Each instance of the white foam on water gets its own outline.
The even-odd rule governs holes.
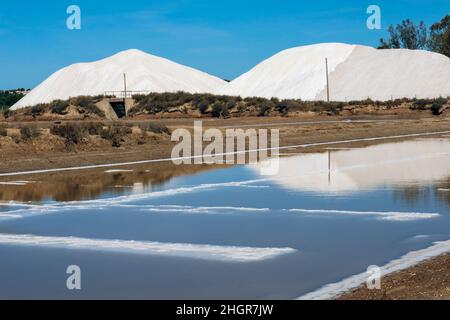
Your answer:
[[[425,219],[437,218],[441,214],[435,213],[411,212],[393,212],[371,211],[363,211],[341,210],[315,209],[289,209],[286,211],[296,213],[324,215],[352,215],[371,216],[375,216],[383,220],[394,221],[411,221]]]
[[[91,204],[97,204],[95,205],[103,204],[110,205],[114,204],[118,204],[136,201],[162,197],[167,197],[175,195],[214,190],[218,188],[245,188],[256,183],[266,181],[266,179],[257,179],[253,180],[237,181],[217,183],[202,184],[194,186],[182,187],[146,193],[121,196],[113,198],[82,201],[67,202],[62,204],[77,204],[81,203],[86,205]]]
[[[79,249],[107,251],[118,251],[135,254],[162,255],[224,261],[239,262],[252,262],[265,260],[274,258],[281,255],[293,253],[298,251],[292,248],[271,248],[228,246],[206,245],[183,243],[168,243],[139,241],[95,239],[71,237],[55,237],[27,235],[0,234],[0,244],[7,245],[14,245]]]
[[[416,235],[405,240],[408,242],[414,242],[423,240],[428,239],[432,236],[428,235],[418,234],[420,235]]]
[[[83,201],[61,202],[46,204],[35,204],[8,202],[4,203],[0,203],[0,206],[8,206],[14,209],[3,213],[12,216],[4,218],[20,218],[43,214],[57,213],[65,211],[84,210],[102,210],[113,207],[132,208],[150,212],[167,212],[209,214],[226,214],[232,212],[270,212],[270,208],[235,207],[233,206],[205,206],[171,205],[132,204],[132,202],[167,196],[210,190],[219,187],[246,187],[250,184],[259,182],[261,180],[248,180],[248,181],[211,184],[206,184],[193,187],[184,187],[142,194],[136,194],[104,199],[99,199]],[[342,210],[326,209],[314,209],[292,208],[290,209],[275,209],[286,212],[320,216],[333,215],[349,215],[375,217],[382,220],[399,222],[404,221],[411,221],[436,218],[440,216],[440,213],[417,212],[398,212]]]
[[[450,251],[450,240],[445,241],[436,242],[431,246],[421,250],[413,251],[405,255],[398,259],[393,260],[381,268],[381,274],[384,276],[403,270],[435,257],[446,253]],[[296,299],[299,300],[325,300],[334,299],[348,292],[357,288],[361,285],[366,282],[368,278],[368,274],[364,272],[350,277],[336,283],[327,285],[315,291],[308,293]]]
[[[11,219],[15,219],[22,218],[23,216],[18,214],[10,213],[4,213],[0,212],[0,220]]]
[[[112,170],[107,170],[103,172],[105,173],[122,173],[133,172],[133,170],[121,169],[110,169]]]

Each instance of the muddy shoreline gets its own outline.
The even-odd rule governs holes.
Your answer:
[[[428,260],[421,263],[393,274],[387,275],[381,279],[381,290],[368,290],[364,285],[337,298],[337,300],[450,300],[450,253],[442,255]]]

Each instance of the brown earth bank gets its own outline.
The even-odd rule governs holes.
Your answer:
[[[383,277],[381,283],[381,290],[369,290],[363,286],[338,298],[337,300],[450,300],[450,253],[448,253],[399,272]]]
[[[171,141],[170,132],[181,127],[192,131],[194,119],[166,119],[157,121],[142,120],[136,121],[125,120],[113,122],[100,122],[100,130],[97,126],[98,122],[73,122],[76,126],[88,124],[87,134],[68,141],[67,135],[73,133],[54,129],[63,125],[45,121],[32,123],[33,131],[38,131],[39,135],[35,136],[26,130],[24,135],[21,128],[31,123],[13,122],[8,123],[4,134],[0,134],[0,173],[113,163],[166,158],[170,157],[172,148],[177,143]],[[400,117],[380,116],[352,117],[327,117],[302,118],[304,117],[255,117],[228,119],[203,119],[203,129],[217,128],[225,132],[227,128],[257,129],[264,128],[280,130],[280,146],[285,146],[314,143],[399,135],[450,130],[450,117],[444,116],[437,117],[429,116]],[[284,149],[282,153],[317,152],[330,146],[315,146],[317,147]],[[354,142],[352,146],[363,146],[376,142]],[[96,130],[91,134],[91,126]]]

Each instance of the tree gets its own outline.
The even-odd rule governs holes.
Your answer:
[[[380,39],[379,49],[397,49],[401,48],[410,49],[427,49],[428,39],[428,31],[426,26],[424,22],[422,21],[417,25],[409,19],[401,21],[403,22],[394,27],[393,25],[389,26],[388,30],[389,34],[389,40]]]
[[[403,20],[402,23],[395,26],[392,25],[388,27],[389,39],[380,39],[379,49],[397,49],[401,48],[412,49],[420,49],[433,51],[450,57],[450,15],[446,15],[442,20],[434,24],[428,29],[423,21],[422,21],[417,25],[409,19]]]
[[[18,101],[22,98],[23,98],[24,94],[18,93],[17,94],[15,90],[12,90],[8,91],[0,91],[0,110],[3,109],[8,109]]]
[[[450,57],[450,15],[446,15],[441,21],[436,23],[431,26],[430,31],[429,48],[433,51]]]

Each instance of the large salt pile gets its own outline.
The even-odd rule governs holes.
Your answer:
[[[283,99],[295,98],[305,100],[326,100],[326,68],[325,59],[328,59],[330,91],[330,99],[336,101],[362,100],[369,98],[376,100],[388,100],[396,98],[432,98],[450,96],[450,59],[442,55],[425,51],[397,49],[387,50],[378,50],[371,47],[334,43],[327,43],[294,48],[283,51],[256,66],[251,70],[220,89],[219,93],[229,95],[239,95],[245,97],[257,96],[268,98],[275,97]]]
[[[141,51],[133,49],[121,52],[113,56],[95,62],[74,64],[60,70],[52,75],[13,106],[13,110],[42,103],[47,103],[57,99],[63,99],[84,95],[100,95],[108,91],[124,91],[123,75],[126,74],[128,90],[136,91],[167,92],[183,91],[193,93],[211,93],[216,91],[227,82],[218,78],[192,68],[184,66],[163,58],[151,55]]]

